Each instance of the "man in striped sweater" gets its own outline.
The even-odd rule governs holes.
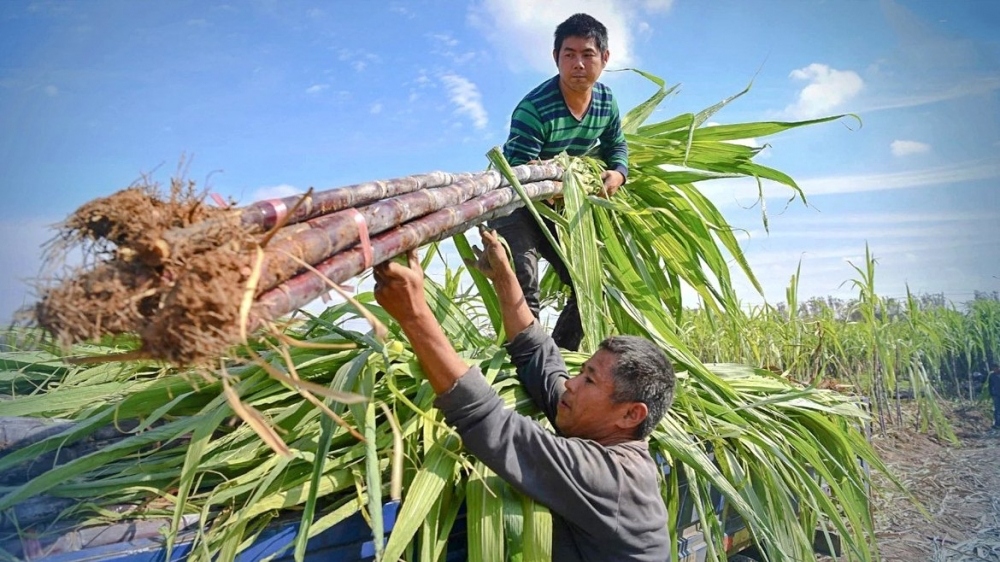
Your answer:
[[[541,84],[526,95],[513,111],[509,137],[504,146],[504,156],[513,165],[549,159],[563,152],[573,156],[580,156],[595,150],[608,167],[602,175],[605,196],[611,197],[626,180],[628,153],[618,108],[610,89],[597,81],[609,59],[607,29],[599,21],[586,14],[575,14],[556,27],[553,56],[558,69],[557,75]],[[513,256],[515,273],[531,311],[537,319],[540,309],[539,294],[538,257],[547,260],[562,282],[572,287],[567,269],[528,210],[523,208],[490,223],[507,241]],[[558,346],[574,351],[578,349],[583,333],[575,296],[570,296],[551,335]],[[546,220],[546,227],[554,234],[554,225]]]

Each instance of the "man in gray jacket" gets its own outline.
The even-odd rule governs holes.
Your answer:
[[[426,302],[420,265],[415,250],[408,253],[408,267],[391,261],[375,267],[375,298],[399,323],[437,396],[435,404],[462,437],[465,448],[518,490],[548,507],[553,516],[553,561],[593,560],[664,561],[670,557],[667,517],[658,482],[659,468],[650,455],[646,439],[672,403],[674,380],[673,368],[661,349],[641,337],[617,336],[606,339],[584,364],[579,374],[571,378],[552,338],[535,321],[502,246],[493,232],[481,230],[484,248],[475,267],[491,279],[500,301],[508,351],[526,390],[558,431],[554,434],[535,421],[508,409],[476,367],[468,367],[455,351]]]

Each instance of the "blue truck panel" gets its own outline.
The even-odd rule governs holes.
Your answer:
[[[371,531],[360,513],[355,515],[311,539],[308,544],[306,560],[311,562],[350,561],[362,561],[372,559],[374,554]],[[30,558],[34,560],[49,562],[168,562],[163,536],[153,536],[73,550]],[[273,560],[277,562],[288,562],[293,560],[292,545],[298,532],[299,520],[287,520],[276,524],[262,533],[254,543],[237,557],[238,562],[253,562],[277,555]],[[190,536],[186,542],[182,534],[182,539],[174,548],[169,562],[179,562],[186,560],[191,548]],[[388,531],[394,524],[399,504],[391,502],[382,508]]]

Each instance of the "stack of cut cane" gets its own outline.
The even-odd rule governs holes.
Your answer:
[[[86,266],[51,286],[39,289],[42,297],[30,312],[37,323],[52,332],[63,345],[119,334],[137,334],[142,346],[129,357],[163,360],[176,364],[203,364],[223,355],[228,348],[246,339],[247,332],[290,313],[370,267],[425,244],[441,240],[524,205],[520,195],[499,172],[452,174],[438,172],[366,183],[256,203],[237,209],[213,208],[203,204],[190,183],[173,182],[169,200],[162,199],[153,187],[139,186],[85,204],[62,225],[60,247],[84,244],[90,257]],[[561,191],[562,167],[552,162],[513,167],[513,174],[531,200],[547,199]]]

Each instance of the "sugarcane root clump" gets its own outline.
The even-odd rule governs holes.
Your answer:
[[[46,255],[47,267],[58,267],[74,249],[83,249],[84,266],[70,269],[68,276],[39,287],[40,300],[29,313],[37,324],[50,331],[63,346],[112,334],[138,334],[142,340],[141,355],[181,364],[198,364],[219,356],[238,338],[238,314],[245,284],[250,275],[253,237],[247,229],[227,223],[225,227],[199,230],[197,237],[163,251],[162,235],[167,231],[199,223],[231,211],[208,205],[195,193],[193,183],[173,179],[169,198],[161,197],[155,184],[143,183],[85,204],[62,224]]]

